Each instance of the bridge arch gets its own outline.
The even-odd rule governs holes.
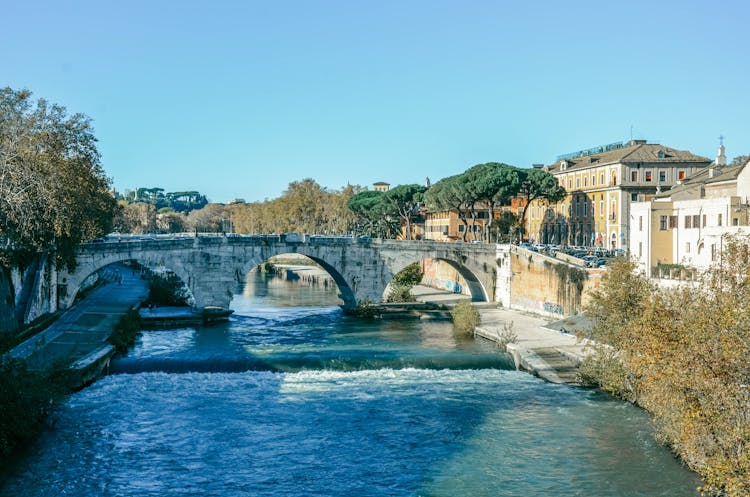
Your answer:
[[[347,309],[354,309],[357,305],[357,300],[354,292],[350,284],[337,268],[325,260],[315,255],[310,254],[305,251],[292,250],[291,248],[288,250],[278,250],[268,257],[260,256],[252,256],[236,273],[236,278],[238,282],[244,281],[244,276],[248,274],[252,269],[259,266],[272,257],[285,254],[297,254],[308,258],[322,267],[333,279],[337,286],[339,291],[339,297],[344,302],[343,307]]]
[[[115,264],[122,264],[130,261],[134,261],[152,270],[161,267],[173,272],[186,285],[194,299],[198,299],[191,287],[191,275],[184,265],[173,261],[165,261],[159,258],[154,258],[141,254],[136,255],[127,253],[123,254],[111,253],[95,261],[91,260],[79,264],[75,271],[62,275],[58,283],[58,304],[60,308],[68,308],[74,303],[84,281],[95,273]]]
[[[490,301],[489,295],[486,289],[475,273],[462,263],[452,259],[444,257],[427,257],[415,260],[405,264],[399,265],[392,275],[389,284],[397,274],[413,263],[420,263],[426,259],[446,263],[460,275],[466,283],[473,302],[486,302]]]

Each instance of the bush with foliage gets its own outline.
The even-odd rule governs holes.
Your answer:
[[[412,285],[398,285],[392,287],[390,292],[387,297],[386,301],[390,303],[411,302],[416,301],[415,297],[411,294]]]
[[[475,329],[481,322],[478,310],[467,300],[461,300],[455,305],[451,311],[451,316],[455,327],[460,332],[469,334],[474,332]]]
[[[109,337],[108,341],[113,345],[118,353],[123,354],[131,347],[140,333],[141,325],[141,320],[139,312],[131,309],[123,316],[116,326],[113,334]]]
[[[387,302],[413,302],[416,300],[410,291],[413,286],[417,285],[421,282],[423,275],[420,264],[418,262],[409,265],[405,268],[395,275],[391,283],[392,288],[387,298]]]
[[[417,285],[421,282],[423,275],[420,264],[417,262],[407,266],[393,277],[392,283],[394,286],[398,285],[411,286]]]
[[[149,297],[148,302],[155,305],[172,306],[184,306],[188,305],[189,294],[188,290],[182,281],[174,273],[160,274],[154,273],[149,280]]]
[[[674,289],[655,289],[645,277],[634,274],[632,262],[619,261],[612,265],[601,288],[592,293],[589,314],[594,323],[591,336],[601,344],[584,366],[587,379],[642,406],[653,415],[659,439],[673,448],[689,466],[703,477],[705,495],[736,497],[750,495],[750,362],[750,247],[747,240],[734,239],[728,240],[719,262],[703,275],[699,285]]]
[[[6,360],[0,364],[0,461],[8,460],[14,451],[30,441],[38,432],[44,420],[53,406],[68,392],[69,377],[65,368],[56,368],[45,373],[29,371],[23,362]]]

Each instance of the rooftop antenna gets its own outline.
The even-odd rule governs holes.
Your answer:
[[[719,136],[720,144],[721,145],[723,145],[724,136],[722,135]]]
[[[633,139],[633,134],[634,128],[632,124],[631,123],[630,130],[630,139],[631,143]]]

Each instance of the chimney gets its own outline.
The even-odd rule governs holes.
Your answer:
[[[647,143],[647,140],[640,139],[636,140],[637,139],[632,139],[628,142],[628,146],[631,146],[645,144]]]

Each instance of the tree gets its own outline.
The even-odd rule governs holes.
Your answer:
[[[428,188],[417,184],[408,184],[406,185],[399,185],[386,192],[382,198],[386,211],[386,215],[393,214],[401,219],[406,226],[406,239],[411,240],[411,222],[423,199],[424,193]]]
[[[0,89],[0,243],[0,264],[8,265],[42,251],[53,250],[57,260],[71,266],[75,264],[75,250],[80,242],[97,238],[110,230],[117,202],[110,192],[110,184],[102,169],[90,119],[80,113],[68,116],[65,108],[40,99],[34,104],[28,90],[15,91],[7,87]]]
[[[690,468],[702,474],[704,495],[737,497],[750,495],[750,367],[747,360],[750,354],[750,242],[746,239],[729,237],[717,263],[704,273],[698,285],[667,290],[653,287],[644,276],[635,275],[633,262],[620,261],[612,265],[600,289],[592,294],[588,315],[593,321],[592,337],[602,344],[584,364],[584,369],[596,383],[639,404],[652,414],[658,437],[676,451]]]
[[[460,174],[441,179],[433,185],[425,194],[425,201],[429,209],[435,211],[451,210],[456,211],[459,219],[464,226],[463,235],[463,239],[465,242],[468,231],[468,226],[467,215],[469,210],[473,205],[475,201],[475,197],[470,188],[467,188],[464,174]]]
[[[119,209],[114,218],[113,229],[117,232],[124,233],[141,234],[154,232],[157,228],[156,224],[157,216],[155,207],[151,204],[143,202],[130,203],[123,201],[118,201]]]
[[[399,223],[389,215],[388,207],[385,201],[385,192],[365,190],[352,196],[347,203],[347,207],[352,211],[355,217],[355,221],[353,226],[354,230],[357,234],[384,238],[394,237],[398,233]]]
[[[187,217],[187,222],[188,228],[196,232],[219,233],[225,229],[225,225],[224,220],[229,218],[224,214],[224,207],[222,204],[210,203],[201,209],[191,211]]]
[[[159,211],[164,211],[165,209],[170,209],[166,211],[157,213],[155,223],[157,229],[164,233],[179,233],[187,231],[187,217],[183,214],[178,212],[174,212],[169,208],[164,208]]]
[[[494,220],[494,211],[496,207],[508,204],[512,198],[517,195],[521,186],[521,174],[517,168],[506,164],[495,162],[475,165],[466,171],[463,176],[465,186],[469,191],[474,200],[469,210],[473,224],[476,219],[476,208],[478,203],[485,206],[488,211],[488,233]],[[476,231],[474,235],[476,240]]]
[[[748,163],[749,160],[750,162],[750,155],[741,155],[734,157],[732,161],[729,165],[730,166],[743,166]]]
[[[567,193],[565,189],[560,185],[555,177],[547,172],[540,169],[532,169],[527,172],[523,181],[519,192],[526,200],[521,214],[520,221],[521,235],[523,238],[523,230],[527,210],[531,203],[536,200],[544,200],[550,203],[554,203],[564,199]]]

